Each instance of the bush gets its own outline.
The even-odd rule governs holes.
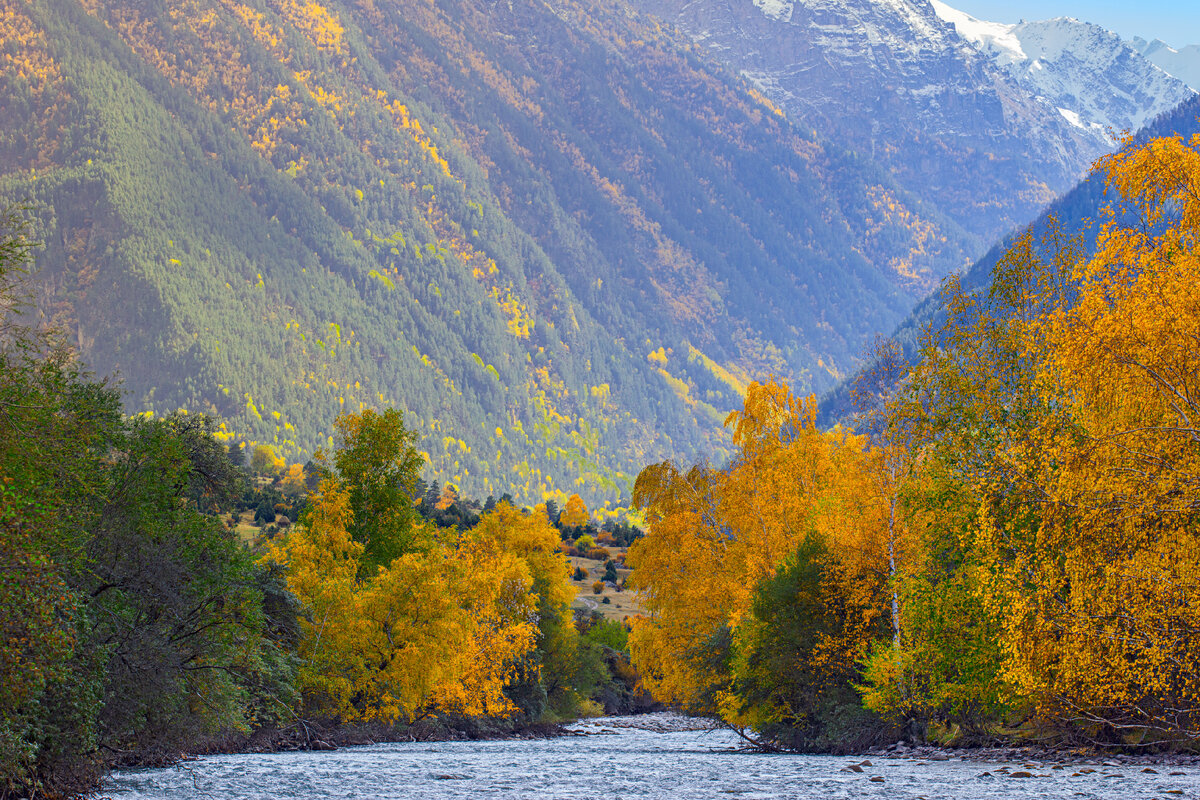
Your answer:
[[[610,557],[610,553],[607,549],[598,547],[596,548],[589,549],[585,552],[588,559],[604,561],[608,560]]]
[[[602,594],[604,587],[604,582],[597,580],[592,585],[592,590],[594,594]]]
[[[264,523],[269,524],[275,521],[276,514],[273,505],[264,499],[261,504],[256,509],[254,519],[255,523]]]
[[[602,603],[607,604],[611,604],[611,597],[605,595],[602,599]]]
[[[613,620],[602,620],[593,623],[584,635],[591,641],[617,652],[628,652],[628,631],[624,624]]]
[[[580,581],[585,580],[588,576],[588,571],[581,566],[576,566],[573,576],[573,580]]]

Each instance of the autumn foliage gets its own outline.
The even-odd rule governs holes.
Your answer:
[[[1200,736],[1200,558],[1196,522],[1200,499],[1200,267],[1200,138],[1131,143],[1099,164],[1113,200],[1093,249],[1054,226],[1041,240],[1025,234],[995,269],[990,287],[973,293],[947,285],[944,325],[931,333],[912,371],[894,369],[896,352],[884,347],[873,362],[887,380],[860,383],[865,402],[851,432],[816,430],[812,406],[774,383],[750,386],[743,411],[730,418],[737,456],[723,469],[656,464],[640,474],[634,497],[653,529],[629,554],[650,612],[631,636],[634,659],[663,697],[757,730],[766,744],[827,749],[846,739],[827,700],[865,706],[881,732],[889,722],[916,725],[938,742],[1032,736],[1112,746],[1191,744]]]
[[[343,437],[334,455],[321,458],[331,466],[305,518],[272,548],[267,558],[286,567],[288,586],[306,609],[299,649],[300,666],[297,682],[311,709],[352,721],[410,722],[435,711],[468,716],[506,716],[516,711],[505,690],[530,669],[537,673],[533,650],[545,637],[543,627],[567,613],[571,597],[565,557],[557,552],[559,537],[542,515],[521,512],[502,502],[470,529],[436,528],[415,514],[410,494],[420,463],[399,411],[367,412],[341,417],[336,425]]]
[[[876,456],[864,438],[841,428],[824,433],[815,426],[815,399],[794,397],[781,384],[751,384],[743,410],[729,419],[738,454],[725,470],[702,465],[683,471],[668,461],[648,468],[638,477],[633,501],[645,511],[653,533],[631,548],[632,584],[642,592],[650,616],[634,628],[630,650],[656,696],[702,713],[719,714],[732,724],[760,728],[808,726],[812,715],[793,700],[818,695],[854,673],[856,663],[888,625],[885,600],[888,572],[885,505],[870,479]],[[802,550],[806,561],[800,569],[812,583],[802,590],[841,610],[836,625],[806,635],[802,653],[790,654],[810,666],[814,681],[781,693],[761,689],[772,678],[764,671],[781,639],[796,638],[775,630],[774,610],[755,601],[762,587],[779,575],[781,567]]]

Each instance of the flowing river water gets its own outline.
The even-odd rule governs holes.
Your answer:
[[[460,798],[526,798],[574,800],[757,798],[815,800],[843,798],[914,798],[964,800],[1014,800],[1018,798],[1090,798],[1109,800],[1200,798],[1200,766],[1179,767],[1138,764],[1105,765],[1102,760],[998,762],[872,756],[865,766],[863,758],[764,754],[741,751],[738,737],[727,731],[702,731],[694,721],[668,715],[587,720],[571,727],[578,734],[554,739],[385,744],[336,751],[212,756],[165,769],[116,772],[105,786],[104,797],[155,800],[186,798],[227,798],[297,800],[334,798],[450,800]]]

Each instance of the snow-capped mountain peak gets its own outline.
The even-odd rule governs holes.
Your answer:
[[[1187,87],[1165,74],[1108,31],[1073,20],[1011,24],[983,21],[932,0],[628,0],[638,10],[680,27],[693,41],[751,82],[795,123],[810,128],[815,137],[839,143],[850,157],[871,161],[903,190],[918,196],[984,245],[1030,218],[1057,193],[1073,185],[1113,143],[1106,129],[1132,129],[1191,95]],[[872,196],[863,207],[887,209],[889,203]],[[928,261],[929,253],[913,252],[911,266]]]
[[[947,5],[939,0],[929,0],[939,18],[952,24],[961,36],[995,53],[998,63],[1025,62],[1028,58],[1021,45],[1020,40],[1012,33],[1016,25],[983,21]]]
[[[971,42],[1020,85],[1058,110],[1065,120],[1091,135],[1110,143],[1119,132],[1137,130],[1159,114],[1182,103],[1194,93],[1187,84],[1165,72],[1114,33],[1100,26],[1068,17],[1012,24],[981,21],[938,0],[929,0],[940,18],[952,24],[961,37]]]

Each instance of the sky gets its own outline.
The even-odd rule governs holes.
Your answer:
[[[1114,31],[1126,38],[1137,36],[1150,40],[1157,38],[1176,48],[1192,44],[1200,44],[1200,2],[1196,0],[943,0],[949,5],[982,20],[1015,24],[1021,19],[1036,20],[1067,16],[1098,24]]]

